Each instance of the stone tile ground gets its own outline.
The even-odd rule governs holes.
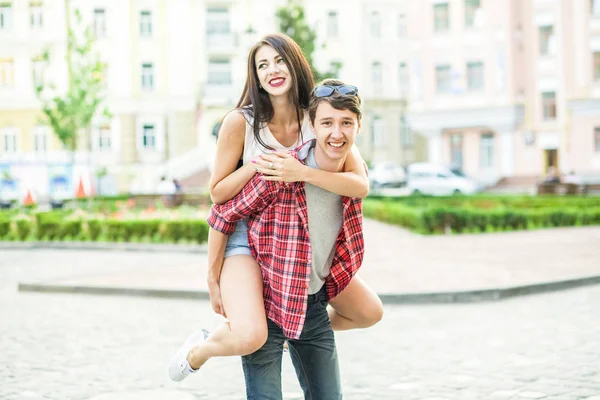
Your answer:
[[[384,319],[378,326],[366,330],[337,334],[345,398],[350,400],[389,399],[457,400],[546,399],[551,400],[600,399],[600,286],[491,303],[424,306],[386,306]],[[28,257],[33,253],[9,251],[0,253],[0,399],[115,400],[162,399],[244,399],[243,379],[239,358],[213,360],[198,374],[178,385],[168,381],[166,370],[168,358],[194,326],[212,326],[218,322],[207,302],[106,296],[17,293],[16,283],[24,278],[45,279],[95,272],[89,254],[76,265]],[[286,355],[283,376],[286,400],[302,398],[290,361]],[[107,269],[119,268],[118,252],[103,260]],[[154,255],[158,261],[167,255]]]

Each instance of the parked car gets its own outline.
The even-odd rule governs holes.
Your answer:
[[[412,163],[407,168],[407,185],[408,193],[415,195],[421,194],[430,195],[438,195],[440,196],[447,195],[472,194],[478,191],[478,186],[476,182],[464,176],[460,176],[456,174],[449,168],[429,163]]]
[[[405,170],[402,166],[389,162],[375,164],[369,171],[369,177],[371,188],[375,189],[382,188],[396,188],[404,186],[406,183],[406,174]]]

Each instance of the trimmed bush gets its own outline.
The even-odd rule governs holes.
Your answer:
[[[0,239],[8,236],[11,227],[11,223],[9,219],[1,215],[0,216]]]
[[[206,222],[201,220],[183,220],[179,221],[167,221],[164,225],[164,236],[166,239],[175,243],[179,242],[183,240],[201,243],[207,240],[208,230],[208,226]]]
[[[102,234],[103,223],[104,222],[97,219],[92,219],[85,221],[84,226],[85,224],[87,234],[91,241],[97,241],[101,234]]]
[[[23,241],[27,239],[33,230],[34,223],[28,219],[23,218],[19,218],[14,220],[14,224],[16,236],[18,240]]]
[[[515,203],[521,205],[535,203],[535,207],[527,208],[512,207],[508,205],[513,199],[501,199],[503,202],[488,199],[448,198],[447,206],[443,206],[443,198],[401,198],[394,201],[390,199],[366,199],[364,205],[364,216],[402,226],[415,231],[428,234],[437,234],[451,232],[459,233],[466,232],[470,233],[533,229],[534,228],[571,226],[600,224],[600,206],[588,208],[590,205],[600,202],[598,198],[564,198],[558,199],[550,198],[531,198],[527,204],[522,201]],[[565,206],[570,200],[574,204],[569,207]],[[462,203],[464,207],[458,207]]]

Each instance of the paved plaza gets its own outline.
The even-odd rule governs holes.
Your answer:
[[[600,227],[568,228],[475,235],[423,236],[413,234],[397,227],[365,219],[365,258],[359,275],[381,295],[402,294],[408,296],[432,293],[465,292],[595,277],[595,282],[600,282]],[[64,270],[68,264],[74,267],[72,273],[57,274],[55,279],[22,274],[19,282],[82,287],[95,287],[153,289],[188,292],[206,290],[206,274],[207,262],[205,253],[185,251],[175,252],[66,251],[46,249],[38,249],[25,254],[30,263],[48,265]],[[0,246],[0,257],[10,257],[11,252]]]
[[[600,285],[492,302],[469,304],[386,306],[384,320],[374,328],[337,334],[345,399],[357,400],[380,399],[462,400],[540,399],[555,400],[600,400]],[[16,290],[18,282],[26,279],[50,280],[75,274],[93,274],[101,263],[104,271],[119,270],[119,259],[127,260],[128,266],[142,267],[149,259],[144,254],[109,252],[72,252],[78,261],[67,263],[57,255],[62,251],[15,250],[0,252],[0,399],[113,400],[157,400],[244,399],[243,377],[239,358],[212,360],[200,373],[177,385],[167,378],[167,360],[191,329],[200,326],[210,328],[220,321],[205,301],[69,294],[23,293]],[[285,355],[283,376],[285,399],[302,399],[288,355]],[[167,261],[169,253],[158,253],[153,256],[159,264]]]

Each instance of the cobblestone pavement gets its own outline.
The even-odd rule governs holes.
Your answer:
[[[571,399],[600,399],[600,286],[491,303],[425,306],[387,306],[384,320],[378,326],[363,331],[345,332],[337,334],[345,398],[350,400],[383,399],[463,400],[530,399],[566,400]],[[26,252],[5,252],[0,259],[0,399],[113,400],[157,400],[244,399],[243,377],[239,358],[211,360],[201,372],[178,385],[167,378],[167,360],[193,327],[210,327],[218,322],[207,302],[102,296],[18,293],[15,284],[24,277],[47,279],[73,273],[73,266],[33,265],[25,261]],[[285,400],[302,398],[288,355],[284,356],[284,379]],[[77,270],[85,274],[90,268],[83,259]]]

